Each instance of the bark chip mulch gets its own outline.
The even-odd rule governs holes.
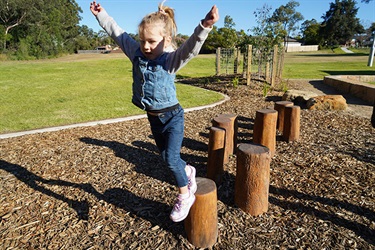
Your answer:
[[[195,249],[187,240],[183,223],[174,223],[168,218],[177,192],[173,178],[159,158],[146,118],[113,124],[70,129],[54,132],[30,135],[0,140],[0,249]],[[226,167],[222,185],[218,187],[218,218],[219,234],[217,242],[211,249],[375,249],[375,130],[371,126],[368,118],[343,111],[310,111],[301,109],[301,136],[298,142],[285,143],[278,134],[276,153],[272,160],[269,195],[269,210],[265,214],[255,217],[246,214],[234,205],[234,189],[236,170],[236,157],[232,155]],[[208,135],[211,119],[220,113],[232,113],[238,115],[239,129],[239,143],[251,143],[256,110],[271,107],[283,94],[279,91],[272,91],[264,99],[262,84],[243,85],[233,88],[230,81],[215,81],[210,79],[205,81],[204,87],[220,91],[230,96],[231,100],[215,107],[186,113],[185,136],[182,151],[182,157],[197,168],[197,176],[204,177],[206,172]]]

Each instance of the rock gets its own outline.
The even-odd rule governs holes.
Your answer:
[[[318,96],[311,98],[307,101],[307,108],[311,110],[346,110],[347,106],[346,99],[341,95],[326,95],[322,96]]]
[[[310,91],[296,90],[293,89],[291,90],[286,91],[282,97],[282,100],[285,101],[291,101],[295,104],[304,106],[310,98],[317,96],[317,94],[313,92]]]

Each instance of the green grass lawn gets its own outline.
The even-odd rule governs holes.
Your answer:
[[[283,73],[283,79],[322,79],[328,75],[375,75],[375,66],[371,67],[367,66],[369,55],[369,50],[361,50],[356,53],[350,54],[346,54],[339,48],[333,51],[329,50],[325,50],[316,52],[285,53],[285,63]]]
[[[121,54],[112,55],[73,55],[57,59],[34,61],[3,61],[0,67],[0,133],[4,133],[90,121],[128,116],[145,113],[131,103],[132,84],[131,71],[131,62]],[[184,108],[205,105],[219,100],[223,97],[217,93],[187,85],[177,84],[177,93],[180,101]],[[213,75],[215,68],[208,64],[204,57],[194,59],[190,62],[189,66],[179,72],[182,77],[196,77]]]
[[[122,54],[111,54],[102,55],[71,55],[56,59],[32,61],[2,61],[0,68],[0,133],[4,133],[77,123],[112,118],[122,117],[145,113],[131,103],[131,62]],[[334,51],[328,50],[315,52],[295,53],[286,53],[283,75],[283,79],[322,79],[327,75],[375,75],[375,66],[371,67],[367,66],[369,50],[359,50],[352,54],[344,54],[340,48]],[[182,84],[177,84],[177,93],[182,106],[186,108],[204,105],[222,99],[222,96],[216,93]],[[200,55],[178,72],[177,78],[202,77],[215,75],[215,55]]]

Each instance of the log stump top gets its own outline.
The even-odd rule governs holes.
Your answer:
[[[216,185],[214,181],[210,179],[206,178],[198,177],[196,177],[197,187],[198,187],[196,192],[195,195],[203,195],[208,194],[216,191]]]
[[[277,105],[286,106],[290,106],[294,105],[294,103],[290,101],[277,101],[276,103]]]
[[[230,117],[222,116],[216,116],[218,117],[214,117],[213,120],[215,122],[221,123],[225,122],[226,123],[230,123],[231,119],[230,121]]]
[[[224,114],[221,114],[217,117],[229,118],[230,119],[235,118],[238,116],[235,114],[228,113]]]
[[[256,112],[264,114],[270,114],[277,113],[277,111],[273,109],[259,109],[261,110],[257,110]]]
[[[255,144],[243,143],[242,145],[241,143],[238,149],[238,150],[245,153],[246,154],[262,154],[268,152],[269,152],[269,150],[268,148],[264,146],[259,144]]]

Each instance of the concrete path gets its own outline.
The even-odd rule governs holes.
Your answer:
[[[354,53],[354,52],[350,50],[345,47],[341,47],[342,50],[346,53]]]

